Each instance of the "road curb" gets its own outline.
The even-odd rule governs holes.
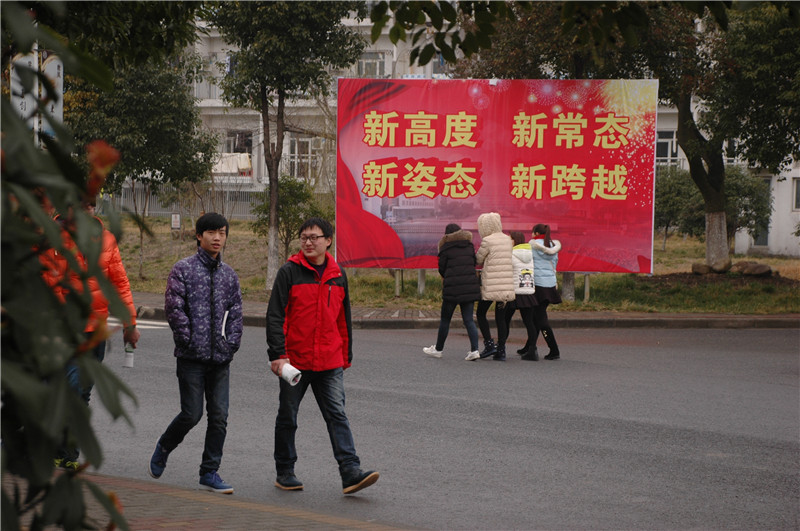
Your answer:
[[[722,315],[718,316],[704,314],[700,316],[691,314],[679,315],[654,314],[650,316],[627,316],[623,314],[611,316],[582,316],[579,311],[568,315],[551,315],[549,320],[554,329],[578,328],[633,328],[696,329],[700,328],[717,329],[800,329],[800,320],[797,315],[783,316]],[[422,317],[416,318],[365,318],[353,317],[353,329],[437,329],[439,324],[439,318]],[[158,320],[166,320],[164,309],[143,306],[138,309],[140,317]],[[266,327],[266,315],[244,315],[243,320],[245,326]]]

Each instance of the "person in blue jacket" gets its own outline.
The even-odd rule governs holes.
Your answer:
[[[238,276],[230,266],[222,262],[222,253],[227,239],[229,223],[221,214],[208,213],[198,218],[196,225],[197,251],[195,255],[182,259],[174,265],[168,277],[165,298],[165,313],[173,334],[180,395],[181,411],[172,421],[159,439],[150,462],[149,472],[152,477],[160,478],[165,469],[168,455],[180,444],[191,429],[198,424],[203,415],[203,399],[207,400],[208,422],[200,472],[200,485],[202,489],[227,494],[233,494],[233,488],[218,475],[226,435],[229,400],[229,365],[239,347],[243,329],[242,299]]]
[[[536,224],[532,230],[533,238],[529,242],[533,253],[535,294],[536,304],[533,308],[533,316],[536,329],[536,337],[540,330],[550,351],[543,359],[548,360],[558,360],[560,356],[560,351],[547,315],[547,307],[551,304],[560,304],[562,300],[558,291],[556,273],[558,258],[558,254],[562,247],[560,241],[552,239],[549,225],[543,224]],[[529,348],[535,349],[536,339],[534,338]]]

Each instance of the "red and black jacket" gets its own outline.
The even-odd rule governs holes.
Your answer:
[[[273,361],[280,358],[289,359],[291,364],[301,371],[321,371],[350,367],[352,360],[352,326],[349,293],[346,275],[330,254],[326,253],[327,264],[321,279],[301,251],[291,257],[278,271],[268,306],[266,331],[269,360]]]

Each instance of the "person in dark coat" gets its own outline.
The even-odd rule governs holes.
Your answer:
[[[473,319],[474,303],[481,298],[479,281],[476,271],[475,249],[472,243],[472,233],[463,229],[458,225],[453,223],[446,226],[444,237],[438,243],[438,270],[443,279],[443,290],[440,322],[436,344],[422,350],[432,357],[440,358],[449,332],[450,323],[456,306],[460,306],[462,318],[470,340],[470,350],[465,358],[468,362],[479,359],[478,342],[478,329]]]

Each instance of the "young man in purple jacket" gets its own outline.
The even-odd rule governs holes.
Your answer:
[[[165,299],[165,312],[173,334],[180,394],[181,410],[159,439],[150,462],[149,472],[152,477],[159,478],[165,469],[168,455],[181,443],[186,435],[202,419],[204,395],[208,405],[208,422],[200,472],[200,485],[202,489],[228,494],[233,494],[233,488],[221,479],[218,473],[226,435],[229,400],[229,365],[240,344],[243,329],[242,302],[238,277],[230,266],[222,262],[222,251],[226,242],[229,225],[224,217],[216,213],[207,213],[196,221],[197,253],[176,263],[168,278]]]

